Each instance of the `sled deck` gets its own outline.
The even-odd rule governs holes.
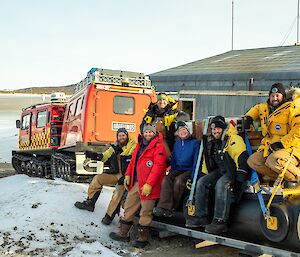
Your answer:
[[[285,250],[255,243],[240,240],[222,236],[218,235],[215,235],[203,232],[199,229],[192,229],[174,225],[159,221],[154,221],[153,219],[151,226],[154,228],[186,236],[197,239],[213,242],[227,246],[243,250],[243,252],[253,256],[259,256],[263,254],[279,257],[295,257],[300,256],[300,253],[292,252]]]

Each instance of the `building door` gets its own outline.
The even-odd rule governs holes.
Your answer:
[[[180,98],[179,101],[179,108],[182,112],[183,111],[189,115],[190,120],[192,120],[194,121],[196,116],[195,111],[196,108],[195,103],[195,99],[191,98]]]

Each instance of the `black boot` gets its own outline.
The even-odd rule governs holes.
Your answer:
[[[110,216],[106,213],[104,217],[102,218],[101,223],[105,225],[110,225],[112,221],[112,220],[115,218]]]
[[[227,222],[220,220],[214,219],[211,224],[207,225],[205,228],[205,232],[213,234],[218,234],[222,233],[227,232],[228,228],[227,226]]]
[[[106,225],[110,225],[114,218],[117,213],[119,216],[120,212],[121,203],[119,203],[116,209],[112,214],[111,216],[106,213],[101,222],[102,222],[102,224]]]
[[[209,224],[210,223],[207,216],[198,217],[196,216],[194,217],[192,216],[186,219],[186,223],[185,226],[191,228],[203,227]]]
[[[169,218],[174,217],[174,212],[171,210],[170,210],[163,208],[159,207],[155,207],[153,210],[153,214],[158,217],[164,217]]]
[[[82,202],[78,202],[78,201],[74,204],[77,208],[93,212],[95,207],[95,204],[98,199],[101,192],[102,191],[99,191],[94,194],[94,195],[91,199],[87,198],[88,199]]]
[[[121,220],[120,221],[120,230],[117,232],[111,232],[109,235],[110,238],[117,241],[127,242],[131,241],[130,240],[129,232],[132,226],[132,222],[128,222]]]
[[[138,248],[143,248],[150,242],[148,241],[149,237],[150,227],[148,226],[143,226],[139,225],[138,229],[138,233],[137,238],[136,240],[132,242],[132,246]]]

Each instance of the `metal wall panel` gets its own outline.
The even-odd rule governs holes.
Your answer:
[[[235,96],[231,95],[180,95],[181,98],[196,98],[196,120],[202,119],[207,116],[213,116],[217,115],[228,116],[236,116],[243,115],[253,106],[258,103],[262,103],[266,101],[268,97],[262,96],[243,96],[239,95]]]

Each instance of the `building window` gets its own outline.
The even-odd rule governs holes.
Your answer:
[[[133,97],[115,96],[114,99],[113,103],[113,107],[114,113],[119,114],[123,114],[130,115],[134,114],[134,99]]]

